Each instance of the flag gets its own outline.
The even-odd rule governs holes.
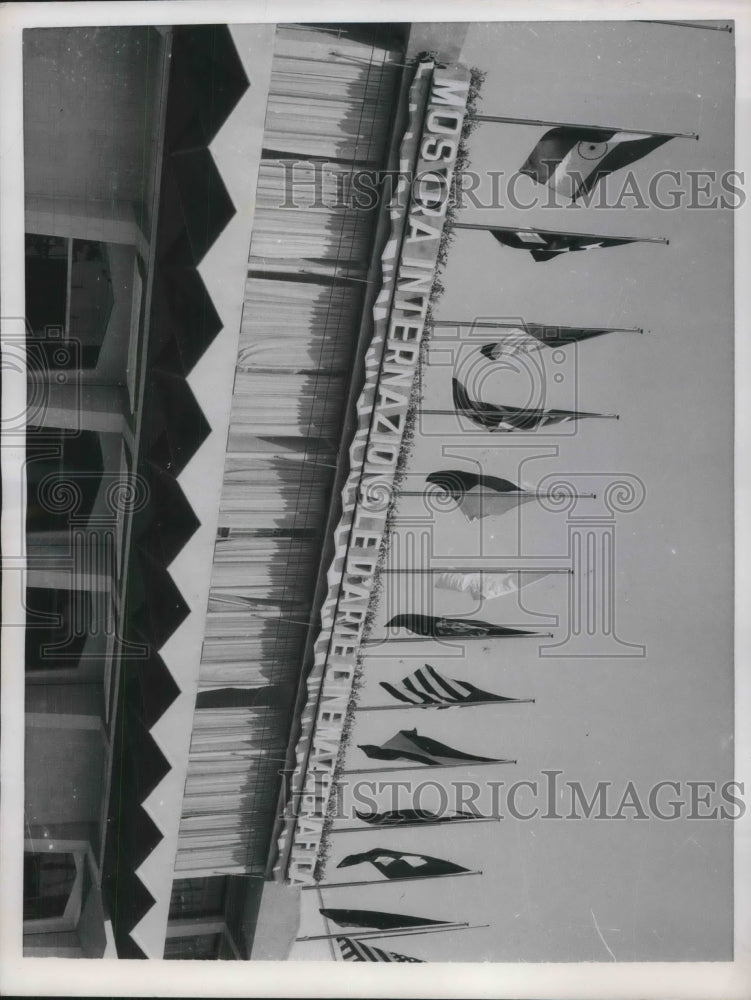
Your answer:
[[[549,574],[542,572],[495,572],[479,571],[470,573],[456,572],[444,572],[435,574],[434,581],[438,587],[470,594],[473,598],[489,600],[515,592]]]
[[[483,355],[491,360],[497,360],[502,356],[511,356],[540,350],[546,345],[530,332],[520,327],[518,328],[508,328],[504,332],[502,341],[486,344],[481,347],[480,351]]]
[[[479,756],[462,752],[428,737],[420,736],[415,728],[411,730],[402,730],[382,745],[357,745],[369,758],[386,761],[397,760],[407,760],[431,766],[439,766],[450,764],[479,762],[480,763],[506,763],[506,760]]]
[[[489,476],[458,470],[447,470],[428,474],[427,482],[451,495],[470,522],[487,515],[501,515],[515,508],[520,504],[535,499],[535,492],[526,490],[510,481],[494,476]]]
[[[397,700],[413,705],[447,707],[452,705],[469,704],[476,702],[516,702],[516,699],[493,694],[482,690],[466,682],[445,678],[430,665],[426,664],[398,683],[380,682],[380,686]]]
[[[362,813],[355,810],[355,814],[358,819],[371,825],[387,827],[418,823],[437,823],[470,820],[479,818],[478,814],[457,810],[449,815],[433,813],[423,809],[406,808],[402,809],[389,810],[382,813],[375,812],[371,813]]]
[[[533,635],[537,633],[497,625],[480,620],[446,616],[438,617],[416,614],[399,614],[388,621],[387,627],[404,628],[419,635],[427,637],[445,637],[470,638],[499,637],[521,635]]]
[[[454,404],[458,412],[491,431],[533,430],[538,428],[581,419],[602,417],[602,414],[554,409],[547,410],[530,408],[522,408],[485,403],[471,399],[464,385],[453,377],[452,382]]]
[[[427,918],[396,914],[379,911],[352,909],[338,909],[320,908],[319,911],[323,916],[342,927],[362,927],[383,930],[434,925],[442,925],[450,922]]]
[[[337,865],[338,869],[370,862],[387,879],[419,877],[432,877],[462,873],[470,870],[451,862],[424,855],[406,853],[392,850],[375,848],[365,852],[347,856]]]
[[[347,961],[378,962],[398,962],[423,963],[423,960],[397,953],[387,951],[347,937],[337,937],[336,939],[341,951],[342,958]]]
[[[520,173],[527,175],[539,184],[546,185],[571,200],[590,192],[601,178],[640,159],[668,141],[672,136],[632,132],[622,132],[611,129],[560,126],[551,129],[544,134],[520,169]]]
[[[536,262],[542,262],[554,259],[564,253],[623,245],[636,241],[631,238],[616,238],[538,230],[507,230],[488,227],[488,231],[503,245],[512,248],[530,251],[531,255]]]
[[[581,328],[548,326],[537,324],[526,324],[524,328],[510,328],[505,332],[501,341],[484,344],[480,349],[481,353],[490,360],[497,360],[501,357],[536,351],[546,347],[559,347],[607,334],[610,330],[598,328]]]

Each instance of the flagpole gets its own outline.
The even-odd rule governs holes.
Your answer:
[[[434,327],[462,327],[466,326],[481,329],[516,329],[520,327],[526,328],[532,326],[561,330],[601,331],[605,333],[614,332],[644,332],[643,328],[600,327],[582,327],[553,324],[531,323],[521,320],[517,322],[505,321],[494,322],[488,321],[460,320],[431,320],[430,325]]]
[[[520,492],[502,492],[491,490],[479,490],[472,493],[473,497],[477,496],[509,499],[514,498],[523,499],[531,497],[538,499],[560,499],[562,494],[538,493],[534,491]],[[574,499],[597,498],[597,493],[578,493],[565,495],[569,498]],[[404,491],[400,490],[397,496],[415,496],[424,497],[427,491]],[[538,572],[538,570],[529,568],[530,569],[520,569],[506,570],[510,572]],[[458,411],[432,411],[438,413],[455,413]],[[450,571],[452,568],[435,570],[439,572]],[[476,572],[478,568],[474,568],[466,572]],[[548,573],[552,570],[540,570]],[[381,570],[381,572],[388,572],[388,570]]]
[[[394,878],[386,878],[374,880],[361,880],[342,882],[305,884],[300,886],[300,890],[309,890],[319,888],[355,887],[378,884],[391,884],[399,882],[410,882],[424,880],[454,877],[482,875],[484,870],[465,870],[467,871],[453,872],[436,875],[410,876]]]
[[[361,933],[340,930],[339,932],[331,934],[309,935],[296,938],[296,942],[303,942],[321,940],[340,937],[345,937],[355,940],[366,940],[376,938],[407,937],[414,936],[418,934],[442,932],[447,931],[473,929],[489,925],[471,925],[467,922],[456,922],[424,927],[410,927],[399,929],[376,931]]]
[[[722,25],[714,25],[701,23],[669,20],[658,20],[636,19],[641,23],[684,27],[733,33],[733,26],[728,24]]]
[[[471,640],[506,639],[533,638],[552,638],[554,633],[527,633],[523,632],[506,635],[499,635],[495,634],[487,635],[433,635],[406,637],[401,637],[366,638],[361,641],[361,645],[372,644],[378,644],[389,641],[412,642],[421,642],[439,639],[451,639],[464,641]]]
[[[508,568],[462,567],[449,566],[451,567],[409,568],[383,568],[378,572],[388,574],[405,574],[426,575],[448,573],[530,573],[562,573],[573,574],[573,569],[566,567],[544,568]],[[423,496],[423,493],[409,493],[401,495],[412,495]]]
[[[529,323],[522,321],[516,323],[510,322],[463,321],[443,320],[430,320],[430,326],[437,328],[449,328],[468,327],[476,329],[517,329],[521,327],[526,330],[531,326],[567,331],[600,332],[604,334],[621,332],[626,333],[631,332],[644,334],[644,329],[636,327],[632,328],[610,327],[588,327],[566,326],[551,324]],[[550,346],[560,346],[555,343]],[[541,343],[546,344],[544,338]]]
[[[428,703],[418,704],[354,706],[354,712],[377,711],[388,711],[414,709],[424,709],[437,708],[442,710],[452,708],[481,706],[529,703],[535,703],[535,698],[518,699],[463,701],[445,704]]]
[[[471,413],[468,413],[464,408],[444,409],[436,409],[428,408],[419,410],[419,414],[432,415],[461,415],[471,419]],[[584,419],[588,418],[609,419],[619,420],[620,416],[614,413],[602,414],[587,414],[573,416],[573,419]],[[502,413],[495,414],[486,412],[482,414],[491,417],[497,416],[500,423],[505,419]],[[537,428],[515,428],[515,430],[535,429]],[[495,404],[478,404],[481,406]],[[545,411],[542,411],[542,415],[545,416]],[[499,496],[498,492],[492,495]]]
[[[352,769],[344,770],[340,772],[341,777],[358,774],[383,773],[390,773],[424,769],[465,767],[489,766],[496,764],[517,764],[518,760],[504,759],[489,761],[465,761],[454,763],[427,764],[415,762],[401,766]]]
[[[473,822],[497,822],[501,821],[501,816],[478,816],[439,821],[417,821],[410,823],[400,823],[379,825],[367,825],[360,827],[331,827],[328,834],[366,832],[380,832],[387,829],[397,829],[416,828],[428,826],[441,826],[456,825]]]
[[[509,491],[505,492],[490,490],[479,490],[472,492],[471,496],[484,496],[508,499],[516,498],[523,499],[531,497],[538,499],[560,499],[561,494],[539,493],[534,491],[518,492]],[[576,494],[565,494],[574,499],[596,498],[596,493],[580,493]],[[400,491],[397,496],[425,496],[426,491]],[[536,572],[536,569],[520,570],[508,570],[510,571],[523,571]],[[441,413],[458,412],[454,411],[431,411]],[[445,570],[437,570],[441,573]],[[423,412],[432,412],[424,410]],[[475,569],[469,571],[475,572]]]
[[[658,131],[587,124],[554,121],[550,120],[487,115],[478,114],[473,116],[472,120],[481,123],[516,124],[534,126],[555,127],[581,129],[595,129],[604,131],[619,132],[627,134],[646,135],[658,137],[673,138],[700,139],[697,132],[662,132]]]
[[[456,222],[452,225],[454,229],[481,230],[492,232],[496,231],[514,233],[522,232],[535,233],[545,232],[555,236],[565,236],[589,238],[602,240],[613,239],[635,243],[639,242],[669,244],[669,239],[665,237],[630,237],[600,234],[554,230],[544,230],[528,227]],[[531,244],[524,249],[545,249],[542,245],[538,246]]]
[[[328,917],[321,913],[324,921],[324,927],[327,933],[321,936],[323,938],[328,939],[331,956],[333,961],[337,961],[337,956],[334,941],[334,937],[337,936],[330,933],[331,929]],[[317,892],[321,909],[325,908],[325,905],[320,887]]]

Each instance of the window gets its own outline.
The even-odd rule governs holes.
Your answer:
[[[28,587],[26,591],[27,619],[25,647],[26,671],[73,668],[78,665],[87,639],[92,617],[92,594],[88,591],[76,591],[53,588]],[[56,618],[47,622],[40,619],[42,615]]]
[[[24,921],[63,917],[79,874],[73,853],[44,853],[24,853],[24,882],[23,915]]]
[[[59,531],[69,529],[71,512],[79,518],[92,512],[100,488],[104,465],[100,436],[96,431],[79,431],[73,434],[60,431],[54,440],[50,429],[40,441],[31,436],[27,442],[27,531]],[[75,492],[80,497],[73,511],[57,503],[60,494],[69,490]]]
[[[114,304],[113,290],[106,243],[26,233],[25,245],[26,311],[32,337],[38,341],[41,355],[49,369],[82,368],[95,368]],[[76,350],[66,350],[71,341],[75,343]]]
[[[227,876],[211,876],[207,877],[177,879],[173,882],[169,913],[169,920],[201,916],[221,917],[223,913],[227,889]]]

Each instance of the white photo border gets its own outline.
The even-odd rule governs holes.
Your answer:
[[[735,823],[735,958],[734,962],[537,964],[512,963],[399,965],[289,962],[169,962],[108,960],[78,961],[21,958],[21,872],[17,863],[22,840],[23,781],[19,763],[23,758],[23,629],[5,628],[2,639],[2,696],[0,834],[0,989],[3,995],[236,996],[338,997],[365,996],[564,998],[660,998],[738,1000],[751,996],[751,810]],[[751,10],[740,0],[687,0],[624,2],[617,0],[381,0],[353,5],[351,0],[317,0],[314,10],[303,2],[242,0],[153,0],[147,3],[15,3],[0,8],[0,243],[0,293],[3,341],[16,339],[24,311],[22,270],[24,221],[23,186],[21,32],[28,27],[109,24],[165,24],[318,21],[549,21],[662,19],[734,21],[736,51],[736,168],[751,177]],[[735,214],[735,406],[736,585],[735,664],[736,779],[751,789],[751,679],[748,663],[751,627],[751,471],[748,460],[751,402],[746,391],[751,384],[751,291],[742,276],[751,274],[751,209],[747,204]],[[20,551],[24,514],[6,485],[2,516],[3,612],[20,607],[21,574],[12,570],[12,557]],[[3,364],[2,423],[25,406],[25,377]],[[23,460],[22,448],[3,447],[3,484],[18,481]]]

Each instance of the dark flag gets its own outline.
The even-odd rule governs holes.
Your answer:
[[[451,862],[428,856],[385,849],[374,848],[369,851],[345,857],[336,867],[344,868],[370,862],[382,875],[389,879],[419,877],[432,877],[464,873],[470,870]]]
[[[423,963],[423,960],[397,953],[386,951],[357,940],[345,937],[337,937],[337,942],[340,948],[343,959],[347,961],[376,962],[396,962]]]
[[[387,627],[404,628],[418,635],[433,638],[443,637],[468,638],[502,637],[520,635],[534,635],[538,633],[522,630],[509,628],[480,620],[443,616],[439,617],[417,614],[401,614],[395,616],[387,623]]]
[[[448,764],[469,763],[507,763],[508,761],[465,753],[427,737],[419,735],[416,729],[399,731],[396,735],[381,745],[357,745],[369,758],[386,761],[407,760],[431,766],[440,766]]]
[[[550,326],[528,323],[522,328],[510,328],[504,334],[502,340],[485,344],[480,348],[480,353],[491,360],[497,360],[503,356],[532,352],[547,347],[562,347],[609,333],[612,330],[601,328],[583,328]]]
[[[325,917],[342,927],[362,927],[383,930],[445,924],[450,922],[420,917],[388,913],[389,912],[354,909],[336,909],[322,908],[318,911]]]
[[[531,255],[536,262],[542,262],[554,259],[564,253],[625,245],[635,241],[630,238],[616,238],[538,230],[505,230],[488,227],[488,231],[503,245],[512,248],[530,251]]]
[[[445,678],[430,665],[426,664],[396,684],[385,682],[379,682],[381,687],[399,701],[414,705],[443,707],[489,701],[502,703],[515,702],[517,699],[496,695],[482,690],[467,682]]]
[[[522,408],[485,403],[470,398],[466,388],[458,379],[453,378],[452,383],[454,403],[458,412],[480,425],[492,431],[533,430],[541,427],[588,418],[603,418],[605,414],[555,409],[548,410],[529,408]]]
[[[640,159],[668,141],[673,136],[619,131],[611,129],[560,126],[551,129],[544,134],[520,169],[521,173],[573,200],[591,190],[601,178]]]
[[[473,521],[487,515],[500,515],[515,508],[520,504],[535,499],[536,493],[523,489],[510,481],[494,476],[478,474],[461,470],[447,470],[428,474],[427,483],[444,491],[454,499],[468,520]]]
[[[389,810],[382,813],[375,812],[371,813],[362,813],[355,810],[355,815],[362,821],[374,826],[395,827],[408,824],[425,823],[429,824],[478,819],[478,814],[457,810],[452,815],[444,815],[421,809],[408,808],[402,809]]]

